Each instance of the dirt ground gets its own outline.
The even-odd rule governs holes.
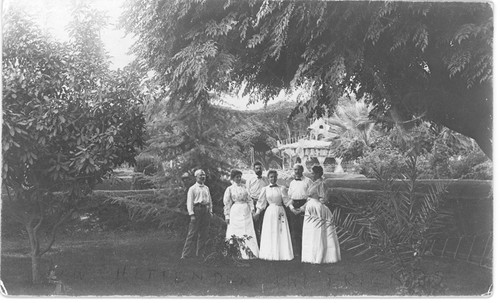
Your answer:
[[[335,264],[321,265],[304,264],[297,260],[277,262],[258,260],[247,261],[238,266],[232,263],[213,265],[196,259],[181,262],[180,258],[184,237],[164,231],[147,232],[106,232],[65,236],[57,241],[52,251],[43,257],[42,270],[47,274],[50,268],[56,266],[56,278],[63,283],[58,291],[54,284],[45,283],[37,286],[30,285],[30,263],[28,243],[26,239],[2,239],[1,277],[9,296],[47,296],[56,294],[74,296],[161,296],[176,297],[180,296],[197,297],[224,296],[235,297],[327,297],[396,296],[399,282],[390,272],[343,251],[341,261]],[[442,272],[445,289],[439,296],[479,296],[487,294],[492,282],[492,270],[470,264],[436,257],[428,257],[425,262],[429,270]]]

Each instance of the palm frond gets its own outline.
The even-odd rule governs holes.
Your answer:
[[[393,270],[396,275],[406,287],[418,287],[418,283],[414,284],[410,283],[407,279],[417,279],[413,273],[416,269],[420,271],[420,260],[427,250],[433,238],[441,234],[451,222],[450,213],[442,210],[447,185],[443,183],[436,183],[425,192],[419,191],[416,181],[418,177],[417,170],[417,158],[409,156],[406,163],[405,179],[397,180],[390,178],[382,171],[375,170],[380,189],[379,193],[365,201],[357,201],[345,194],[340,196],[346,203],[337,204],[333,212],[333,223],[335,224],[341,245],[350,251],[355,251],[357,256],[365,256],[367,260],[384,264]]]

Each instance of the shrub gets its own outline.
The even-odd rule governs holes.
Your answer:
[[[404,157],[408,155],[419,159],[417,169],[420,178],[439,179],[492,179],[492,163],[476,144],[471,139],[447,129],[441,129],[435,126],[422,123],[408,131],[402,131],[395,128],[391,130],[384,136],[375,141],[371,146],[371,150],[366,150],[360,161],[360,172],[370,178],[375,178],[375,170],[387,178],[401,178],[398,174],[404,166]]]
[[[403,156],[396,148],[392,147],[388,144],[382,144],[376,146],[373,150],[366,152],[359,162],[359,172],[369,178],[376,178],[377,172],[385,178],[397,178],[401,177],[401,173],[405,165],[405,161]]]
[[[358,139],[351,141],[346,145],[348,146],[341,146],[341,150],[339,152],[340,156],[344,159],[345,162],[356,160],[363,156],[366,151],[367,153],[367,148],[364,142]]]
[[[137,157],[136,158],[136,162],[134,168],[134,172],[139,172],[144,174],[145,175],[149,176],[153,176],[158,170],[159,161],[158,161],[157,157],[152,156],[148,155],[141,155]]]
[[[423,295],[440,294],[444,291],[444,287],[438,278],[440,273],[430,273],[425,271],[421,262],[423,258],[430,248],[431,241],[443,235],[452,223],[453,216],[451,212],[443,210],[446,188],[439,182],[427,192],[417,192],[416,182],[418,175],[418,162],[417,157],[409,157],[398,174],[406,178],[401,180],[403,187],[398,187],[392,178],[375,169],[374,173],[380,186],[380,194],[372,195],[360,202],[344,196],[345,203],[338,204],[334,211],[333,223],[337,228],[338,235],[348,250],[358,250],[360,255],[366,256],[368,260],[376,260],[392,270],[401,283],[400,293],[407,295]]]
[[[493,169],[491,161],[486,157],[482,151],[478,150],[474,150],[469,153],[462,156],[456,157],[449,160],[450,177],[456,179],[473,179],[492,180],[492,175]]]
[[[128,190],[132,189],[132,178],[109,178],[111,179],[106,179],[101,183],[97,184],[94,188],[96,190]]]
[[[249,264],[243,263],[239,261],[242,257],[241,250],[244,250],[248,256],[255,258],[255,256],[249,247],[245,244],[247,240],[251,239],[251,236],[246,236],[240,237],[233,235],[228,239],[225,238],[225,232],[218,232],[213,239],[212,244],[208,248],[211,252],[205,257],[204,262],[211,265],[232,264],[238,266],[249,266]]]
[[[153,156],[147,155],[141,155],[136,158],[136,163],[134,167],[134,174],[132,182],[132,189],[138,190],[155,188],[155,175],[160,171],[161,164],[158,158]]]

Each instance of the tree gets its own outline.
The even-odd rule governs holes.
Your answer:
[[[375,117],[400,117],[403,121],[421,117],[445,126],[474,139],[488,156],[492,156],[492,63],[493,21],[492,6],[488,3],[456,2],[306,1],[228,1],[224,0],[202,1],[158,1],[130,1],[123,19],[126,29],[138,38],[133,50],[146,68],[156,70],[162,77],[162,82],[170,88],[173,95],[182,95],[188,100],[204,103],[202,96],[208,91],[226,91],[232,82],[246,82],[246,92],[258,92],[266,97],[275,94],[282,88],[292,87],[307,82],[312,83],[312,97],[303,105],[311,114],[325,115],[325,107],[332,110],[338,98],[347,92],[351,92],[373,104]]]
[[[271,151],[276,145],[276,140],[285,138],[289,135],[290,129],[287,120],[293,107],[286,103],[271,105],[264,109],[253,111],[241,111],[219,106],[221,95],[216,92],[210,92],[206,91],[196,97],[174,93],[171,88],[164,85],[163,75],[156,72],[148,74],[144,82],[151,97],[146,103],[145,109],[148,123],[149,145],[146,151],[157,155],[165,162],[171,161],[175,162],[175,169],[167,173],[173,176],[179,175],[196,167],[204,168],[209,175],[208,184],[212,180],[217,180],[222,175],[227,175],[231,167],[239,166],[243,163],[248,164],[244,159],[250,159],[249,151],[252,147],[257,154],[257,158],[266,164],[270,159],[279,160]],[[147,75],[148,69],[141,65],[139,60],[136,64]],[[304,125],[303,116],[293,119],[301,122],[300,126]],[[232,95],[236,89],[229,84],[229,91]]]
[[[241,154],[238,149],[230,139],[231,126],[237,125],[241,117],[237,111],[221,110],[216,106],[208,102],[185,102],[183,98],[169,95],[169,91],[156,80],[157,75],[146,79],[144,83],[150,97],[146,100],[144,108],[147,121],[148,144],[144,152],[158,156],[161,162],[167,164],[166,169],[162,174],[166,175],[167,180],[162,181],[162,187],[170,187],[169,181],[179,181],[181,175],[186,172],[194,173],[197,168],[204,169],[207,174],[206,184],[210,188],[214,205],[214,213],[222,215],[222,195],[228,183],[221,180],[222,176],[227,175],[237,159],[241,158]],[[206,99],[212,98],[207,95]]]
[[[81,34],[97,29],[76,23],[72,30],[73,41],[69,44],[59,43],[44,35],[29,17],[16,9],[4,12],[2,77],[3,111],[2,136],[2,199],[3,209],[24,225],[29,237],[32,263],[32,279],[35,284],[41,282],[40,258],[52,248],[58,228],[83,206],[94,186],[109,174],[113,168],[125,162],[133,163],[137,151],[143,144],[144,118],[140,110],[141,97],[137,75],[131,70],[111,71],[107,69],[104,53],[95,36]],[[82,14],[91,19],[86,25],[101,24],[102,20],[87,7],[83,5],[75,10],[75,14]],[[44,247],[43,229],[47,231],[48,241]]]

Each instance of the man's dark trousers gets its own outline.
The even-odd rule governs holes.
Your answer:
[[[208,205],[195,204],[193,208],[194,214],[196,219],[193,223],[192,220],[189,224],[188,232],[182,254],[182,258],[186,258],[193,257],[196,249],[196,256],[200,256],[203,257],[205,253],[205,245],[208,239],[208,235],[210,223],[210,214]]]
[[[302,242],[302,235],[304,216],[303,212],[297,215],[293,214],[287,207],[289,214],[289,222],[292,241],[293,251],[294,251],[294,255],[298,257],[301,256]],[[301,200],[293,200],[293,208],[299,208],[306,203],[306,198]]]
[[[267,207],[262,210],[262,211],[259,215],[259,217],[255,220],[254,221],[254,227],[257,239],[257,241],[260,247],[260,245],[261,235],[263,222],[263,218]],[[254,206],[256,210],[256,205],[258,201],[258,199],[256,199],[252,198],[254,205]]]

